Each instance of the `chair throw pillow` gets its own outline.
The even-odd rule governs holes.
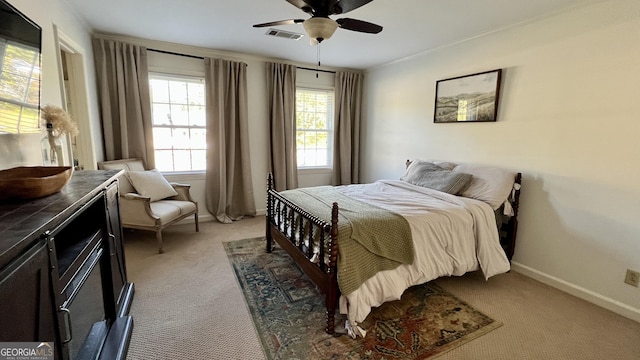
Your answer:
[[[468,184],[473,176],[459,172],[454,172],[441,167],[433,163],[420,160],[415,160],[409,165],[405,174],[399,179],[412,184],[456,195],[459,192]]]
[[[138,194],[139,194],[145,197],[149,197],[151,202],[178,195],[178,194],[161,173],[156,170],[150,170],[148,171],[132,171],[126,172],[126,175]]]

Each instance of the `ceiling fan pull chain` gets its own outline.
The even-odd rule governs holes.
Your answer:
[[[316,75],[317,80],[319,77],[318,72],[320,65],[320,43],[321,45],[320,41],[317,45],[317,60]]]

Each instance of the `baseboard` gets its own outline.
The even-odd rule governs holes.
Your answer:
[[[200,223],[210,221],[214,221],[216,220],[214,216],[208,212],[205,214],[199,213],[198,219]],[[195,221],[194,217],[188,217],[176,223],[177,224],[193,224]],[[264,216],[266,213],[266,209],[258,209],[256,212],[256,216]]]
[[[199,212],[198,217],[198,222],[200,223],[210,221],[214,221],[215,219],[208,211],[204,214]],[[185,224],[194,224],[196,219],[192,216],[190,216],[186,218],[174,224],[174,225]]]
[[[512,270],[541,282],[589,302],[604,308],[625,317],[635,321],[640,322],[640,309],[635,308],[582,287],[576,285],[516,262],[512,262],[511,267]]]

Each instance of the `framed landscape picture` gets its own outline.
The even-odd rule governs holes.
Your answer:
[[[498,69],[490,71],[469,75],[446,79],[437,81],[436,86],[436,93],[434,113],[434,123],[473,122],[496,122],[502,69]]]

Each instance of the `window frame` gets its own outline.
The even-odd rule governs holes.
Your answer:
[[[318,131],[314,130],[299,129],[297,125],[297,98],[298,90],[317,92],[327,92],[332,94],[332,109],[328,109],[328,115],[329,113],[327,124],[332,125],[326,129],[327,135],[327,144],[328,158],[327,156],[328,165],[314,166],[299,166],[296,164],[297,169],[300,174],[321,174],[333,171],[335,126],[335,88],[332,86],[328,86],[304,84],[296,84],[296,102],[294,111],[296,115],[295,123],[296,139],[296,158],[298,158],[297,135],[297,131]]]
[[[30,60],[23,59],[30,67],[29,76],[24,78],[20,85],[24,85],[24,92],[21,99],[0,98],[0,102],[9,106],[14,106],[18,108],[18,113],[15,118],[10,116],[4,117],[0,120],[10,126],[4,126],[0,128],[0,134],[33,134],[42,132],[40,124],[40,89],[42,80],[41,71],[41,58],[40,49],[26,44],[6,39],[0,39],[0,77],[13,74],[9,72],[5,73],[5,61],[7,61],[8,47],[14,47],[20,50],[34,52]],[[31,102],[29,102],[30,98],[35,96]]]
[[[206,80],[204,74],[194,73],[175,73],[150,69],[148,73],[150,81],[154,79],[173,80],[178,80],[182,79],[186,81],[195,80],[202,83],[205,87],[205,96],[204,100],[205,116],[206,116]],[[153,105],[154,103],[151,94],[151,84],[150,87],[150,101],[152,113],[152,129],[161,128],[168,128],[170,129],[179,128],[200,129],[205,130],[205,142],[206,140],[206,117],[205,119],[205,126],[193,125],[155,125],[153,121]],[[162,173],[170,176],[189,175],[201,175],[206,173],[206,158],[207,144],[205,144],[205,168],[196,170],[158,170]],[[154,156],[157,149],[155,138],[152,133],[154,145]],[[198,148],[189,148],[187,149],[177,149],[180,150],[202,150]],[[174,150],[173,148],[169,149],[163,149],[158,150]]]

